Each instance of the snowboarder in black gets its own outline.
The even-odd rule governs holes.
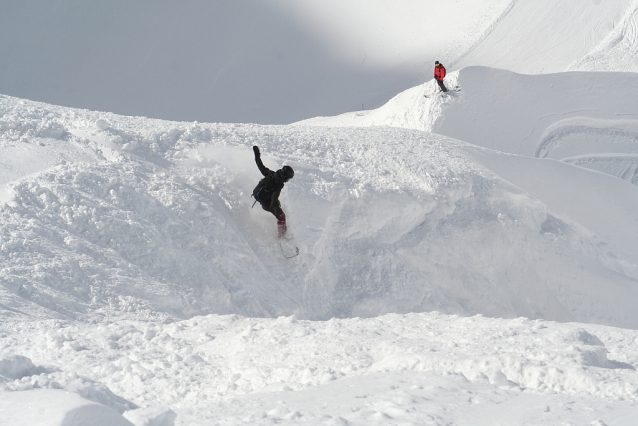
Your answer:
[[[253,146],[256,163],[260,171],[265,177],[258,183],[253,192],[253,196],[257,202],[259,202],[264,210],[271,212],[277,218],[278,232],[279,239],[285,235],[287,230],[286,221],[286,216],[281,208],[281,204],[279,200],[280,193],[283,188],[285,183],[294,176],[294,171],[291,167],[286,165],[275,172],[265,167],[260,156],[260,151],[257,146]]]

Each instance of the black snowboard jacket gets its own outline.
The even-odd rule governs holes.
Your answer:
[[[261,173],[265,176],[255,188],[255,197],[260,203],[264,210],[276,213],[276,209],[281,206],[279,199],[280,193],[284,186],[284,179],[281,178],[280,171],[274,172],[266,167],[264,165],[259,155],[255,154],[255,161]],[[258,187],[262,191],[259,192]],[[256,192],[260,193],[256,196]]]

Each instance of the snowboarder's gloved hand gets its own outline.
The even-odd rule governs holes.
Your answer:
[[[255,156],[259,157],[260,155],[260,151],[258,147],[257,146],[253,146],[253,149]]]

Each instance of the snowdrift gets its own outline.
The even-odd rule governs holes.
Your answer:
[[[500,154],[443,136],[413,130],[386,128],[265,127],[253,125],[177,123],[70,109],[1,97],[3,152],[34,152],[46,169],[37,171],[26,156],[3,156],[4,202],[1,206],[1,300],[4,318],[49,317],[92,319],[124,315],[161,319],[214,313],[272,317],[294,314],[301,318],[319,319],[434,310],[465,315],[543,318],[638,327],[635,244],[625,237],[638,229],[629,213],[636,203],[635,186],[559,162],[503,160],[498,168],[489,162]],[[250,151],[253,144],[261,146],[267,167],[276,168],[285,162],[296,168],[296,177],[286,187],[282,201],[302,254],[296,260],[283,259],[276,242],[273,217],[257,208],[251,209],[250,191],[260,177]],[[547,175],[547,186],[538,185],[536,195],[511,184],[506,165],[530,175],[528,182]],[[606,188],[606,196],[580,216],[564,206],[586,204],[594,189],[579,186],[584,177]],[[554,197],[572,200],[556,206],[545,196],[550,186]]]
[[[638,17],[638,3],[634,0],[622,14],[620,19],[615,19],[612,23],[612,31],[593,50],[583,57],[570,64],[566,70],[634,72],[638,72],[638,28],[636,20]]]

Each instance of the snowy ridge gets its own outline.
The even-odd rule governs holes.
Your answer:
[[[533,74],[560,72],[567,70],[637,71],[635,49],[635,0],[536,0],[484,0],[444,2],[433,0],[402,0],[400,7],[388,7],[387,2],[375,0],[345,2],[338,0],[305,3],[294,0],[263,0],[257,6],[219,0],[187,0],[178,4],[89,2],[78,9],[73,3],[43,4],[35,13],[28,3],[2,4],[0,38],[7,40],[0,61],[0,93],[63,105],[168,119],[235,122],[287,123],[318,115],[333,115],[364,106],[369,109],[380,106],[397,93],[415,85],[431,74],[434,60],[441,60],[451,71],[477,65]]]
[[[297,122],[292,125],[310,125],[315,126],[320,125],[334,127],[353,127],[384,126],[408,128],[431,132],[442,115],[445,107],[457,97],[458,93],[441,94],[438,86],[433,79],[423,84],[407,90],[397,95],[378,109],[372,110],[351,112],[332,117],[315,117]],[[458,80],[458,71],[447,75],[446,84],[451,88],[457,86]]]

